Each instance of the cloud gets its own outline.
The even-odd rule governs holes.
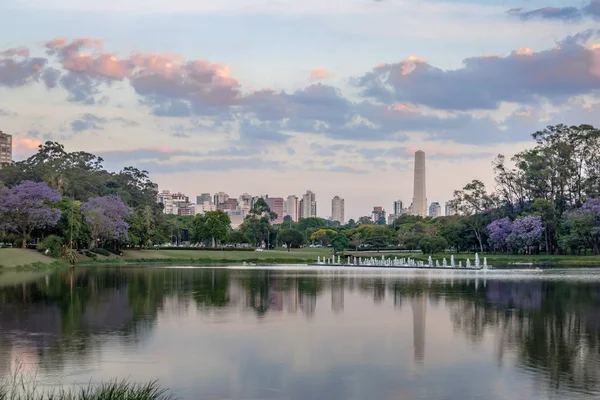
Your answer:
[[[99,117],[95,115],[90,113],[86,113],[79,119],[75,120],[71,122],[71,127],[73,131],[77,133],[88,130],[100,130],[104,129],[102,125],[103,125],[109,121],[105,118]]]
[[[592,0],[589,4],[581,8],[571,6],[567,7],[545,7],[528,11],[523,8],[514,8],[507,11],[509,15],[520,18],[521,20],[526,21],[534,19],[553,20],[557,20],[569,22],[575,22],[580,20],[585,17],[600,18],[600,0]]]
[[[17,113],[11,112],[7,110],[3,109],[0,109],[0,117],[8,117],[17,116]]]
[[[21,47],[12,48],[2,51],[0,51],[0,57],[14,57],[18,56],[21,57],[25,57],[25,58],[30,56],[30,52],[28,48],[27,47],[19,46]]]
[[[262,158],[229,158],[225,157],[223,158],[188,161],[179,161],[175,163],[144,162],[136,163],[141,168],[152,173],[162,173],[164,174],[182,172],[208,172],[217,171],[219,172],[237,170],[261,170],[263,169],[280,171],[285,169],[284,165],[278,162],[271,160],[266,160]]]
[[[530,104],[546,99],[556,103],[564,102],[573,96],[591,94],[600,89],[600,49],[586,46],[583,40],[599,33],[600,31],[589,31],[566,39],[554,49],[536,52],[530,49],[522,49],[514,51],[506,57],[496,56],[473,57],[464,60],[464,67],[452,70],[445,70],[431,65],[424,60],[412,57],[399,63],[379,65],[370,72],[353,80],[354,84],[361,89],[361,96],[385,103],[406,102],[444,110],[459,110],[496,109],[503,102]]]
[[[309,79],[314,81],[317,80],[322,80],[330,78],[334,76],[335,75],[327,70],[328,69],[322,68],[317,68],[319,69],[312,70],[310,74],[310,78]]]
[[[33,58],[18,56],[21,58],[17,60],[13,58],[0,58],[0,86],[15,87],[23,86],[38,80],[47,61],[45,58]]]

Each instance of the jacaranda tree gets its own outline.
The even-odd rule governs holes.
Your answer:
[[[488,234],[489,232],[489,244],[494,250],[507,251],[507,239],[511,234],[513,230],[513,222],[507,217],[505,217],[494,221],[487,226]]]
[[[126,221],[131,212],[131,208],[124,204],[119,196],[113,195],[91,198],[80,207],[90,231],[91,236],[90,249],[108,240],[126,240],[129,226]]]
[[[54,203],[58,202],[62,199],[59,191],[51,188],[45,183],[41,182],[23,181],[23,182],[9,189],[5,188],[0,189],[0,230],[7,230],[16,233],[22,237],[22,246],[26,247],[28,237],[36,230],[54,227],[61,217],[61,211],[51,207]]]
[[[518,252],[525,251],[523,252],[528,252],[532,250],[537,250],[542,239],[544,228],[542,222],[542,218],[539,216],[525,216],[525,217],[517,219],[513,222],[512,228],[512,232],[507,239],[508,246]]]

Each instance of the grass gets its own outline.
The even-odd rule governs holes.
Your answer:
[[[30,265],[37,264],[35,265],[51,264],[56,261],[56,260],[32,249],[10,248],[0,248],[0,266],[7,268],[11,268],[19,266]]]
[[[119,381],[115,380],[110,382],[97,385],[90,385],[84,388],[61,389],[41,389],[36,386],[34,378],[26,378],[19,374],[14,374],[0,384],[0,400],[171,400],[173,397],[168,390],[161,388],[156,382],[152,382],[144,384],[136,384],[123,380]]]

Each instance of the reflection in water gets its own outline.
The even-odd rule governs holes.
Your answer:
[[[512,281],[448,278],[437,279],[432,274],[374,278],[343,272],[328,275],[306,272],[213,269],[107,268],[57,274],[35,283],[0,289],[0,375],[8,374],[17,358],[36,370],[44,381],[86,383],[90,378],[105,379],[124,374],[140,380],[157,379],[179,391],[182,398],[386,399],[407,398],[530,398],[567,397],[577,399],[600,395],[600,283],[547,280]],[[413,377],[407,357],[420,367],[424,374]],[[403,302],[410,302],[411,308],[402,307]]]
[[[413,314],[413,331],[414,353],[414,358],[416,363],[423,363],[425,354],[425,336],[427,300],[424,295],[419,295],[411,299],[412,310]]]

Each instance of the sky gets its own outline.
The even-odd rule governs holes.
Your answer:
[[[491,191],[494,184],[492,161],[500,153],[508,158],[534,144],[530,134],[556,123],[600,125],[600,0],[566,1],[544,0],[328,0],[193,0],[4,0],[0,2],[0,130],[13,135],[15,160],[27,158],[46,140],[62,142],[69,151],[84,150],[102,157],[111,171],[130,165],[149,171],[161,190],[182,191],[192,198],[202,193],[223,191],[236,197],[243,193],[285,197],[315,191],[319,217],[331,216],[331,198],[337,194],[345,199],[346,219],[369,215],[374,206],[382,206],[390,213],[394,201],[412,202],[414,151],[421,149],[427,154],[427,200],[443,203],[472,179],[481,179]]]

